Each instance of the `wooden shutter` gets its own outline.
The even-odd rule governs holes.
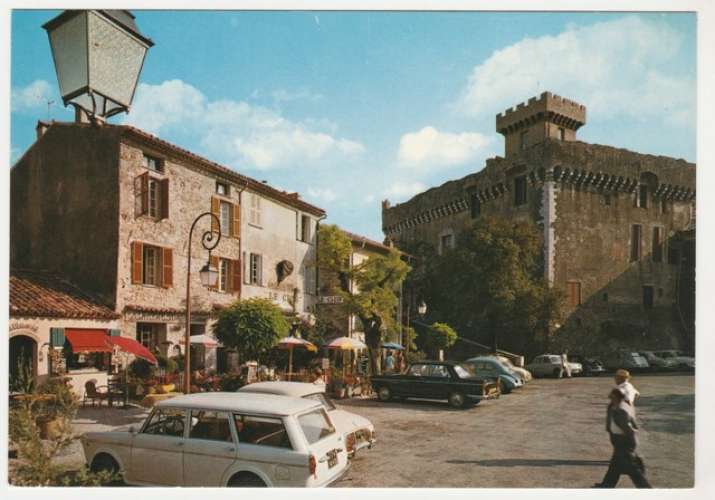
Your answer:
[[[173,286],[173,253],[171,248],[162,248],[162,266],[163,270],[162,277],[162,287],[167,288]]]
[[[256,254],[257,262],[257,269],[258,271],[257,284],[261,286],[265,286],[265,284],[263,278],[263,265],[262,254]]]
[[[165,219],[169,218],[169,179],[164,179],[160,181],[160,197],[161,195],[160,218]]]
[[[219,232],[220,210],[220,201],[217,197],[212,197],[211,202],[211,213],[216,217],[212,217],[211,228],[212,232]]]
[[[143,262],[142,263],[143,255],[143,246],[141,242],[135,242],[137,241],[131,243],[131,257],[132,261],[131,268],[131,282],[134,284],[141,284],[142,280]]]
[[[242,263],[241,260],[232,260],[230,265],[232,272],[231,289],[232,293],[240,295],[241,287],[241,267]]]
[[[240,238],[240,234],[241,206],[240,204],[232,204],[231,207],[232,217],[231,236],[235,238]]]
[[[53,347],[63,347],[65,343],[65,332],[64,328],[50,328],[50,345]]]
[[[136,177],[134,182],[135,196],[135,209],[136,215],[145,215],[148,213],[149,193],[149,177],[148,172],[146,172]]]

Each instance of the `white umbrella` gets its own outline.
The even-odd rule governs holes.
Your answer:
[[[283,349],[289,349],[289,355],[288,379],[291,380],[292,370],[292,353],[294,347],[304,347],[311,351],[317,351],[317,347],[310,342],[300,338],[291,336],[289,336],[281,339],[278,344],[278,348]]]

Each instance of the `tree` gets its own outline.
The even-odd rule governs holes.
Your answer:
[[[511,221],[494,217],[484,217],[476,220],[461,233],[454,248],[438,256],[428,247],[416,248],[421,268],[414,286],[429,305],[429,316],[435,320],[448,322],[464,337],[517,352],[530,352],[539,350],[548,339],[551,324],[558,318],[561,294],[549,287],[543,277],[543,262],[541,234],[533,223]]]
[[[267,351],[275,346],[279,339],[287,335],[290,329],[290,325],[278,306],[268,299],[252,298],[245,300],[238,301],[221,311],[213,329],[216,338],[226,346],[235,348],[241,360],[257,360]]]
[[[425,328],[420,335],[420,342],[422,349],[436,357],[439,351],[447,349],[456,343],[458,336],[456,332],[448,325],[444,323],[434,322],[429,328]]]
[[[397,330],[396,312],[399,286],[409,272],[409,267],[401,258],[401,254],[396,250],[390,250],[387,255],[375,254],[358,265],[350,266],[350,259],[352,244],[349,238],[335,225],[324,225],[320,227],[318,265],[321,271],[321,280],[331,293],[342,297],[345,310],[348,314],[355,314],[362,323],[369,352],[371,373],[380,373],[379,351],[384,332]]]

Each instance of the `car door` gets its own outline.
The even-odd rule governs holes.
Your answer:
[[[128,479],[129,482],[139,482],[165,486],[182,486],[182,468],[183,456],[184,434],[186,423],[186,413],[183,409],[169,408],[157,408],[147,420],[141,431],[134,437],[132,445]]]
[[[428,385],[428,380],[430,373],[430,365],[424,364],[413,364],[410,367],[405,377],[405,381],[400,384],[401,388],[399,392],[401,395],[422,398],[426,397],[429,392]]]
[[[188,437],[184,443],[183,470],[184,486],[221,486],[224,475],[230,466],[236,461],[237,455],[236,437],[232,429],[231,415],[227,412],[194,409],[190,412]]]
[[[450,390],[451,375],[447,366],[438,364],[434,364],[429,367],[430,369],[424,383],[423,397],[439,399],[445,399],[448,397]]]

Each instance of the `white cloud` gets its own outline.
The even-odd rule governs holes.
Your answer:
[[[321,130],[320,121],[292,121],[282,116],[279,111],[241,101],[225,100],[209,101],[198,89],[180,80],[171,80],[158,85],[140,84],[134,105],[125,122],[155,133],[187,132],[193,136],[212,158],[240,167],[251,167],[263,170],[286,167],[293,167],[307,163],[311,166],[317,163],[332,160],[336,161],[362,154],[366,149],[358,142],[345,138],[336,137],[333,130]]]
[[[11,108],[13,112],[28,111],[33,111],[43,109],[47,109],[48,101],[54,101],[55,104],[59,102],[59,98],[51,84],[44,80],[36,80],[24,87],[12,89],[11,100]]]
[[[424,184],[418,181],[411,181],[405,182],[401,181],[397,181],[383,191],[382,195],[393,201],[399,202],[410,198],[416,194],[424,191],[428,188]]]
[[[308,188],[308,197],[316,200],[328,202],[334,201],[338,199],[338,195],[332,189],[328,188]]]
[[[681,39],[677,32],[661,21],[644,19],[636,16],[629,16],[620,19],[582,27],[570,26],[558,35],[524,39],[503,49],[496,51],[486,60],[474,68],[455,108],[469,115],[488,118],[545,90],[579,101],[587,106],[590,116],[600,120],[624,114],[633,117],[647,119],[657,116],[680,124],[695,112],[695,88],[693,77],[672,72],[668,67],[678,56]]]
[[[300,100],[317,101],[325,97],[321,94],[312,92],[307,89],[301,89],[296,91],[292,91],[284,89],[278,89],[271,92],[271,96],[276,103]]]
[[[428,125],[417,132],[406,133],[401,137],[398,155],[398,162],[401,167],[446,167],[460,165],[474,160],[483,152],[485,147],[491,142],[491,138],[478,133],[469,132],[457,133],[442,132]]]

